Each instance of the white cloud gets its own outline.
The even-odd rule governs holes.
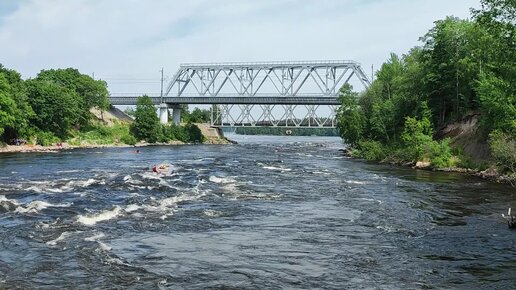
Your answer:
[[[332,59],[351,59],[361,62],[367,72],[372,64],[378,68],[391,52],[403,53],[418,43],[417,39],[433,26],[433,22],[451,14],[465,19],[469,14],[469,7],[478,5],[477,1],[467,0],[333,0],[314,1],[278,0],[250,1],[236,0],[217,1],[201,0],[194,1],[142,0],[119,1],[113,0],[29,0],[21,2],[18,9],[0,17],[0,63],[19,71],[26,77],[35,76],[41,69],[75,67],[84,73],[93,73],[107,79],[112,92],[159,92],[159,70],[163,65],[170,76],[181,62],[193,62],[293,60]],[[138,83],[132,85],[112,79],[131,77],[140,79]]]

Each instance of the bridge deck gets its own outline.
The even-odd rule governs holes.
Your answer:
[[[208,96],[176,97],[163,97],[163,102],[171,105],[182,104],[205,104],[209,105],[214,104],[249,104],[286,105],[340,105],[338,98],[334,96],[315,96],[286,96],[282,97],[272,96],[248,97],[242,96],[222,96],[212,97]],[[112,105],[136,105],[137,99],[139,97],[133,96],[112,96],[109,98]],[[157,105],[161,103],[161,98],[153,96],[152,99],[153,103]]]

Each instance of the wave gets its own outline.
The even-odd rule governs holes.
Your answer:
[[[85,225],[90,226],[94,225],[98,222],[109,220],[114,218],[120,215],[121,213],[121,209],[119,206],[115,206],[115,208],[111,210],[109,210],[103,211],[97,214],[89,215],[78,215],[77,217],[77,221]]]
[[[59,237],[53,240],[46,242],[47,245],[55,246],[59,242],[63,240],[73,234],[71,233],[73,232],[68,232],[64,231],[66,232],[61,233]]]
[[[31,202],[25,206],[26,207],[20,205],[16,208],[15,212],[22,213],[37,213],[42,210],[51,207],[69,207],[73,204],[69,203],[57,204],[48,203],[50,202],[36,200]]]
[[[344,181],[349,184],[360,184],[358,185],[368,184],[364,181],[361,181],[349,180]]]
[[[209,179],[210,182],[221,184],[232,183],[236,182],[236,180],[230,177],[224,177],[210,176]]]
[[[86,180],[74,180],[64,179],[53,181],[34,181],[27,183],[28,187],[25,188],[26,191],[31,191],[37,193],[57,193],[70,192],[77,188],[83,188],[91,186],[97,184],[105,184],[105,179],[95,179],[91,178]]]
[[[36,200],[31,202],[26,205],[22,205],[17,201],[13,199],[7,199],[4,195],[0,195],[0,209],[3,209],[5,212],[12,211],[19,213],[37,213],[42,210],[51,207],[70,207],[73,203],[54,204],[44,201]]]

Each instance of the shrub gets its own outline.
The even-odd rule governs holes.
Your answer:
[[[137,142],[136,138],[132,135],[128,134],[124,135],[120,138],[120,140],[121,142],[128,145],[135,145]]]
[[[34,137],[35,137],[36,141],[35,143],[42,146],[49,146],[60,141],[60,139],[50,132],[39,131],[38,133],[37,131]]]
[[[371,140],[360,140],[358,143],[357,157],[366,159],[367,160],[372,161],[376,161],[383,160],[387,155],[385,151],[385,149],[380,142]]]
[[[433,140],[423,145],[424,149],[423,157],[429,157],[431,165],[437,168],[442,168],[451,167],[453,164],[451,149],[449,145],[450,139],[446,138],[440,142]]]
[[[162,126],[163,143],[164,142],[166,142],[170,140],[176,140],[184,142],[188,142],[188,136],[184,127],[181,127],[174,124],[170,124],[172,125],[166,125]]]
[[[204,137],[201,131],[195,124],[190,123],[185,126],[186,135],[187,135],[188,142],[193,143],[201,143],[204,141]]]
[[[498,130],[494,130],[489,136],[489,141],[491,152],[496,161],[498,166],[502,172],[511,173],[516,173],[516,136],[510,135],[502,132]]]

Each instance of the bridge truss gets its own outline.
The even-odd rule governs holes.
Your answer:
[[[203,104],[212,105],[212,114],[211,123],[215,126],[274,126],[297,127],[336,127],[336,122],[335,118],[340,88],[352,80],[366,87],[371,84],[359,63],[352,61],[306,61],[304,62],[265,62],[243,63],[190,63],[182,64],[167,86],[162,97],[153,97],[154,102],[161,105],[166,104],[175,108],[180,104]],[[137,102],[129,97],[118,98],[111,96],[111,102],[115,104]]]

